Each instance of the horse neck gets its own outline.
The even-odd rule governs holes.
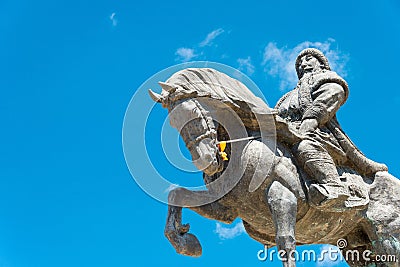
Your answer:
[[[227,167],[229,162],[229,160],[224,162],[224,167],[222,171],[211,176],[209,176],[203,173],[203,180],[206,186],[209,183],[214,181],[220,177]],[[226,130],[221,125],[216,122],[215,121],[217,132],[217,138],[219,141],[224,140],[229,140],[229,136]],[[260,136],[260,132],[258,131],[253,131],[247,128],[246,129],[248,136]],[[231,145],[227,144],[225,151],[227,154],[229,159],[232,157],[231,152]],[[250,140],[246,141],[243,141],[246,143],[245,146],[250,142],[252,141]]]

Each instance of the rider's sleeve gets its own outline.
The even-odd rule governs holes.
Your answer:
[[[345,91],[342,86],[336,83],[325,83],[318,88],[312,92],[313,103],[304,113],[302,120],[312,118],[317,120],[319,125],[323,125],[331,119],[335,114],[340,107],[344,103],[346,99],[345,95]]]
[[[293,97],[294,91],[294,90],[287,92],[282,98],[281,96],[280,100],[277,103],[274,108],[275,109],[278,111],[278,115],[282,117],[282,118],[286,118],[288,115],[290,102],[292,97]]]

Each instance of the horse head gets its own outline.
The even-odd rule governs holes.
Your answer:
[[[193,97],[186,95],[179,94],[177,98],[175,92],[181,92],[184,90],[179,90],[179,86],[175,86],[171,84],[159,82],[162,88],[162,93],[158,94],[149,89],[149,96],[156,102],[161,103],[163,107],[168,109],[170,122],[171,126],[178,130],[191,154],[193,164],[200,170],[210,176],[223,170],[223,162],[219,154],[217,143],[217,133],[216,126],[212,118],[200,103],[202,99]]]

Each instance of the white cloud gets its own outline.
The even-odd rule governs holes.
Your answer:
[[[114,11],[109,17],[110,21],[111,19],[112,24],[115,28],[116,25],[117,27],[118,21],[116,18],[116,14]]]
[[[264,51],[262,64],[264,67],[264,71],[270,75],[277,77],[281,80],[280,85],[280,90],[284,91],[293,88],[296,84],[298,80],[294,65],[297,56],[301,50],[310,47],[316,48],[322,51],[328,59],[332,70],[345,77],[347,74],[345,67],[349,57],[338,50],[331,47],[335,43],[335,39],[330,38],[324,42],[314,42],[306,41],[299,44],[293,48],[284,47],[278,48],[276,43],[271,42],[265,47]]]
[[[255,69],[254,65],[251,63],[251,59],[249,55],[246,59],[242,58],[237,59],[237,61],[239,64],[238,70],[246,72],[246,74],[250,76],[254,73]]]
[[[245,230],[242,221],[239,221],[234,227],[230,228],[222,226],[220,223],[216,223],[216,228],[215,233],[217,233],[220,239],[232,239],[240,235],[245,232]]]
[[[206,37],[201,43],[200,41],[199,47],[202,47],[211,45],[214,39],[218,36],[224,32],[225,31],[221,28],[219,28],[209,33]]]
[[[215,30],[214,30],[207,35],[205,39],[198,44],[191,48],[184,47],[178,48],[176,52],[175,53],[178,57],[175,59],[176,61],[185,62],[189,61],[194,58],[204,55],[203,49],[204,50],[206,46],[212,46],[214,39],[223,33],[224,33],[224,29],[220,28],[219,28]]]
[[[178,57],[177,60],[180,61],[185,62],[189,61],[197,56],[194,49],[190,48],[181,47],[180,49],[179,47],[175,53]]]

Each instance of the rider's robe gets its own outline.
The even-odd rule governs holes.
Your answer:
[[[348,85],[341,77],[334,72],[326,70],[320,73],[305,75],[299,81],[295,89],[284,95],[278,102],[275,108],[278,110],[278,116],[284,118],[288,123],[292,125],[292,129],[299,129],[302,120],[310,118],[316,119],[318,123],[318,127],[314,133],[308,134],[305,138],[317,142],[325,148],[331,156],[337,165],[348,166],[353,168],[361,174],[368,175],[372,175],[378,171],[388,171],[385,165],[377,163],[365,157],[355,145],[351,141],[341,128],[336,118],[335,112],[344,104],[348,97]]]

